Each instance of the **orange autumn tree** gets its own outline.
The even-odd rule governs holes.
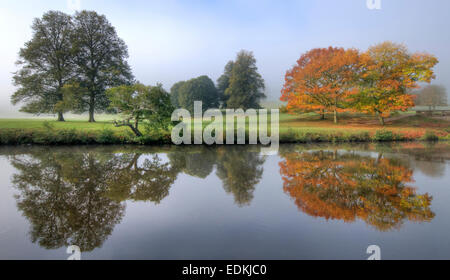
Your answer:
[[[389,42],[385,42],[372,47],[365,53],[361,55],[362,67],[359,72],[360,76],[358,84],[360,89],[357,94],[353,97],[351,106],[360,112],[376,114],[383,126],[385,122],[384,118],[389,116],[393,111],[405,111],[414,106],[414,96],[408,92],[412,89],[418,88],[418,82],[424,82],[428,83],[435,78],[433,68],[438,62],[437,58],[432,55],[420,53],[411,54],[404,45]]]
[[[282,90],[281,101],[288,102],[287,109],[290,113],[297,110],[321,113],[323,119],[325,116],[325,112],[334,112],[334,122],[337,123],[337,114],[347,109],[345,105],[351,95],[355,93],[356,88],[355,83],[355,79],[360,68],[360,56],[358,51],[354,49],[346,50],[342,48],[336,48],[331,47],[314,49],[302,55],[295,66],[286,73],[284,86]]]
[[[284,191],[292,197],[299,210],[311,216],[334,220],[341,220],[345,222],[353,222],[357,219],[361,219],[378,230],[385,231],[399,228],[405,220],[420,222],[427,222],[432,220],[435,215],[430,208],[432,198],[427,194],[419,195],[409,183],[413,183],[412,170],[397,160],[380,157],[376,158],[349,153],[344,154],[328,151],[318,151],[314,152],[289,152],[282,156],[286,159],[280,163]]]

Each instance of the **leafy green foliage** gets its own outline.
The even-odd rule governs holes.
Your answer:
[[[150,131],[162,129],[167,129],[171,122],[171,115],[174,109],[171,103],[169,94],[164,90],[160,84],[156,86],[146,86],[142,84],[136,84],[132,85],[124,85],[107,90],[107,95],[110,101],[110,108],[125,116],[125,120],[120,122],[115,122],[116,126],[127,126],[139,137],[143,135],[139,128],[140,123],[144,121],[147,128]]]
[[[383,142],[386,141],[391,141],[395,140],[395,136],[393,132],[388,130],[386,130],[382,129],[384,130],[378,130],[375,135],[374,140],[377,141]]]
[[[256,64],[256,60],[252,52],[242,50],[238,54],[235,62],[227,66],[228,68],[232,68],[228,83],[229,84],[225,91],[226,107],[235,109],[240,108],[244,109],[255,108],[260,108],[259,101],[267,96],[263,92],[265,88],[264,81],[258,71]],[[225,82],[226,78],[224,78]]]
[[[171,94],[172,98],[176,98],[175,102],[178,108],[183,108],[193,112],[194,108],[194,101],[201,101],[203,105],[203,111],[212,108],[217,108],[219,104],[219,96],[216,88],[213,81],[207,76],[201,76],[185,82],[180,82],[174,85],[171,90]]]
[[[125,84],[130,84],[133,79],[131,69],[126,60],[128,56],[128,52],[127,47],[123,40],[119,38],[114,28],[104,15],[100,15],[93,11],[83,11],[77,13],[74,18],[74,30],[72,40],[75,51],[75,60],[77,67],[77,76],[76,80],[77,86],[85,89],[85,91],[78,90],[78,102],[76,104],[79,111],[89,111],[90,118],[90,122],[94,121],[94,112],[98,112],[105,111],[109,106],[109,100],[104,91],[109,87],[113,87]]]
[[[14,84],[19,88],[12,97],[11,101],[14,105],[21,102],[25,103],[21,111],[35,114],[48,113],[58,113],[58,120],[63,121],[63,113],[69,111],[80,113],[89,111],[90,122],[94,122],[94,112],[105,112],[110,104],[105,92],[106,88],[132,83],[133,76],[126,60],[128,56],[127,46],[117,35],[114,28],[103,15],[99,15],[93,11],[83,11],[77,13],[72,17],[61,12],[49,11],[40,19],[35,19],[32,27],[33,37],[20,51],[18,65],[22,68],[14,74]]]
[[[181,81],[176,83],[175,83],[170,90],[171,101],[172,105],[176,108],[180,108],[180,105],[178,100],[179,96],[180,89],[185,83],[185,81]]]
[[[219,98],[221,103],[222,107],[226,107],[228,97],[225,93],[226,89],[229,87],[233,69],[234,63],[233,61],[229,61],[225,66],[223,75],[217,80],[217,86]]]
[[[51,11],[44,14],[42,18],[34,20],[32,27],[33,35],[32,39],[25,44],[25,47],[20,50],[17,64],[21,67],[14,75],[14,85],[19,88],[13,95],[11,100],[14,105],[23,102],[25,103],[20,110],[24,112],[37,114],[46,113],[58,113],[60,122],[64,120],[63,113],[67,110],[59,105],[63,99],[62,88],[74,76],[74,69],[72,45],[71,39],[73,32],[71,17],[61,12]]]

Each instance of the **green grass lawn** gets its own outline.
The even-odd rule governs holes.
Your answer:
[[[400,135],[404,135],[408,139],[419,139],[431,131],[442,139],[449,139],[450,129],[450,120],[443,118],[434,118],[408,113],[398,114],[386,120],[386,125],[382,127],[374,116],[359,114],[341,114],[339,117],[339,124],[334,124],[330,115],[325,120],[321,120],[319,116],[313,113],[294,115],[281,113],[280,116],[280,137],[281,141],[294,141],[297,139],[309,139],[309,134],[315,134],[316,139],[320,134],[319,138],[330,139],[334,139],[333,135],[344,139],[349,139],[356,135],[358,137],[365,133],[373,136],[377,131],[384,130],[389,130]],[[120,136],[132,137],[131,129],[124,127],[114,127],[113,120],[121,117],[108,115],[98,115],[96,123],[90,123],[83,117],[70,117],[64,122],[58,122],[54,119],[47,118],[13,119],[0,119],[0,137],[3,131],[20,130],[27,132],[39,131],[43,133],[50,128],[54,133],[60,131],[65,131],[73,129],[81,133],[93,133],[100,134],[106,131],[112,131],[115,135]],[[165,137],[170,139],[170,132]],[[226,124],[224,116],[224,129]],[[203,123],[204,127],[208,123]],[[199,120],[193,120],[194,123]],[[268,123],[270,127],[270,119]]]
[[[58,122],[54,120],[36,119],[0,119],[0,129],[6,128],[11,129],[32,129],[43,128],[45,122],[49,123],[56,129],[71,129],[73,128],[83,130],[102,130],[107,128],[112,129],[114,128],[111,121],[101,121],[93,123],[90,123],[86,121],[78,120],[68,120],[64,122]]]
[[[318,115],[311,113],[296,115],[281,113],[279,118],[280,120],[280,131],[295,130],[320,131],[363,130],[377,130],[384,127],[379,125],[376,118],[370,115],[352,114],[341,114],[338,124],[333,124],[331,115],[325,120],[321,120]],[[64,122],[59,122],[51,118],[7,119],[0,119],[0,129],[33,129],[44,128],[44,124],[48,123],[56,129],[98,130],[102,130],[107,129],[123,131],[129,129],[125,127],[116,128],[113,124],[114,116],[108,115],[100,115],[96,118],[100,121],[94,123],[90,123],[82,117],[69,119]],[[385,128],[390,129],[427,129],[434,128],[438,130],[450,129],[450,121],[407,113],[402,115],[393,117],[391,121],[388,119]],[[204,122],[203,127],[209,123]],[[270,115],[268,123],[270,126]],[[193,120],[194,123],[199,120]],[[246,124],[249,124],[247,119]]]

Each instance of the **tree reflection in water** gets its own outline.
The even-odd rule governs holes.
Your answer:
[[[265,157],[261,155],[259,150],[250,151],[241,146],[236,146],[232,147],[222,148],[218,150],[217,175],[222,181],[223,187],[227,193],[232,193],[236,204],[240,206],[250,205],[253,198],[253,193],[257,184],[258,184],[262,177],[263,171],[263,165],[265,161]]]
[[[169,195],[170,189],[180,173],[204,179],[214,172],[221,179],[224,190],[233,195],[236,206],[250,206],[255,188],[262,178],[265,157],[261,155],[260,148],[244,146],[210,147],[173,147],[165,149],[127,148],[71,148],[67,149],[34,147],[23,152],[4,150],[1,154],[7,154],[16,171],[12,181],[19,191],[16,197],[18,208],[31,223],[30,235],[32,240],[48,250],[77,244],[84,253],[100,247],[112,232],[116,224],[120,223],[125,211],[124,201],[143,201],[158,204]],[[280,154],[284,161],[280,163],[284,191],[292,197],[300,210],[312,216],[351,222],[360,219],[382,231],[398,228],[407,220],[423,222],[433,220],[434,214],[430,209],[431,198],[428,194],[418,195],[413,187],[412,170],[402,157],[398,159],[381,156],[375,158],[354,153],[341,153],[324,150],[302,152],[282,147]],[[388,154],[396,147],[379,147],[375,150]],[[431,156],[425,149],[413,149],[418,153]],[[441,151],[440,158],[449,156]],[[439,163],[439,158],[434,157],[434,162]],[[364,146],[364,150],[373,150]]]
[[[222,181],[223,187],[226,192],[233,195],[235,203],[239,206],[243,206],[250,205],[255,187],[259,182],[262,176],[265,159],[260,153],[260,147],[255,147],[251,148],[243,146],[229,146],[225,147],[216,147],[214,148],[202,147],[198,149],[177,149],[168,155],[173,166],[178,170],[188,175],[204,179],[211,174],[216,165],[216,174]]]
[[[28,154],[10,157],[12,165],[16,168],[17,172],[13,177],[13,183],[20,192],[16,197],[18,208],[31,223],[31,230],[30,234],[32,241],[47,249],[54,249],[75,244],[85,253],[101,246],[122,218],[126,207],[122,202],[126,200],[159,202],[169,194],[169,190],[178,173],[171,168],[169,163],[163,163],[157,155],[151,155],[139,163],[142,154],[121,154],[92,152],[94,151],[68,153],[64,151],[55,151],[45,148],[39,148]]]
[[[13,177],[13,182],[20,192],[16,197],[18,208],[31,223],[31,229],[30,234],[32,242],[38,242],[40,246],[49,249],[54,249],[75,244],[84,252],[91,251],[97,247],[101,247],[103,243],[112,232],[115,225],[120,222],[124,212],[124,205],[118,202],[113,201],[105,196],[107,190],[105,170],[111,168],[111,163],[108,159],[96,157],[93,153],[75,154],[60,152],[55,152],[45,149],[41,149],[25,156],[12,156],[11,162],[18,172]]]
[[[323,151],[288,152],[283,155],[284,161],[280,163],[281,173],[284,184],[284,191],[292,197],[300,210],[312,216],[352,222],[360,218],[370,225],[381,231],[387,231],[400,228],[405,220],[421,222],[431,221],[435,215],[430,209],[432,197],[427,194],[419,195],[413,187],[409,185],[413,180],[413,171],[398,159],[391,159],[385,158],[381,155],[377,158],[350,153],[341,154],[337,152],[321,150]]]

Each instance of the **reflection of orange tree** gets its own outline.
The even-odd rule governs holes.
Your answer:
[[[285,156],[285,160],[280,163],[281,173],[284,183],[284,191],[292,197],[300,210],[314,217],[322,217],[328,219],[338,219],[347,222],[353,222],[358,218],[381,231],[387,231],[401,226],[404,220],[419,221],[431,221],[434,217],[434,213],[430,210],[431,198],[428,194],[418,195],[413,187],[406,184],[413,182],[412,171],[397,160],[379,157],[375,158],[351,154],[340,155],[336,152],[319,151],[310,153],[306,152],[291,153]]]

